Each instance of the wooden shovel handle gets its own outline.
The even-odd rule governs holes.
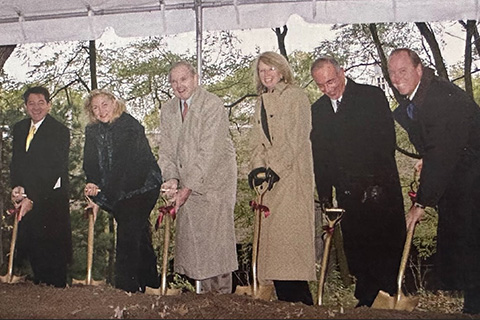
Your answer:
[[[400,298],[402,293],[402,284],[406,267],[406,264],[408,260],[410,250],[414,232],[415,228],[415,226],[409,230],[408,230],[402,256],[398,275],[397,280],[397,293],[396,298],[397,302]]]

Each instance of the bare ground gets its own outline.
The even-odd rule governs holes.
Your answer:
[[[421,297],[419,307],[411,312],[403,311],[370,309],[365,307],[357,308],[349,308],[318,306],[307,306],[300,303],[290,303],[278,301],[269,301],[257,300],[250,297],[237,295],[219,295],[209,294],[199,295],[189,292],[174,296],[165,296],[149,295],[140,293],[130,294],[107,285],[97,286],[89,286],[77,285],[62,289],[38,285],[28,282],[13,284],[0,283],[0,318],[19,319],[134,319],[475,319],[480,319],[480,316],[472,316],[463,314],[458,310],[445,312],[441,296],[436,303],[432,297]]]

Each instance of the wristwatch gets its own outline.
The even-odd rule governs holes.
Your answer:
[[[414,206],[418,208],[424,209],[427,208],[423,205],[419,203],[415,203]]]

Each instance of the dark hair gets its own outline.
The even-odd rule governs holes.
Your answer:
[[[416,67],[419,65],[423,66],[422,62],[420,58],[416,52],[408,48],[396,48],[398,49],[394,49],[390,54],[390,58],[394,55],[398,54],[402,52],[403,52],[407,53],[414,67]]]
[[[26,104],[31,93],[32,94],[42,94],[48,104],[50,101],[50,95],[49,91],[45,87],[39,86],[35,86],[27,89],[23,95],[24,103]]]

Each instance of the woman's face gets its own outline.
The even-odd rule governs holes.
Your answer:
[[[116,101],[108,96],[100,94],[94,97],[91,102],[93,114],[98,121],[105,123],[109,123],[113,118],[116,107]]]
[[[268,91],[272,91],[275,86],[282,78],[282,74],[274,67],[268,65],[261,61],[259,61],[258,66],[258,72],[261,83],[266,87]]]

